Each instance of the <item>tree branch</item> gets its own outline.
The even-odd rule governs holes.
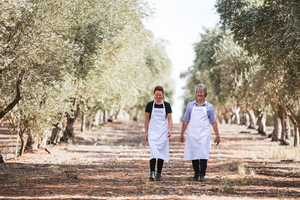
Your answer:
[[[2,119],[12,108],[13,110],[13,108],[22,98],[20,88],[24,74],[25,74],[25,70],[23,69],[21,72],[21,74],[18,80],[17,81],[16,88],[17,94],[15,98],[5,109],[0,112],[0,119]]]
[[[290,118],[292,122],[296,125],[300,125],[299,124],[300,119],[299,118],[295,113],[293,109],[294,108],[292,108],[288,105],[285,107],[287,108],[289,112],[287,112],[287,114]]]

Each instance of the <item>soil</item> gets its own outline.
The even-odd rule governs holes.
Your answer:
[[[219,125],[221,140],[220,146],[212,145],[205,182],[192,182],[193,172],[191,161],[183,161],[184,145],[179,140],[181,124],[174,124],[173,134],[170,140],[170,163],[165,162],[162,174],[162,181],[149,181],[149,144],[144,140],[143,123],[115,121],[95,130],[84,133],[76,132],[77,136],[72,144],[64,143],[55,146],[49,145],[44,149],[39,149],[32,153],[26,153],[21,158],[8,160],[4,163],[0,163],[0,199],[300,199],[300,162],[299,149],[281,146],[276,142],[271,142],[270,138],[257,134],[257,131],[243,126],[231,125]],[[268,126],[267,132],[272,133],[272,128]],[[291,155],[287,152],[297,152]]]

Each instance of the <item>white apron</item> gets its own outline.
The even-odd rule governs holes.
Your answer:
[[[154,107],[155,103],[155,100],[153,103],[153,107],[151,115],[150,122],[148,128],[148,138],[150,149],[150,160],[153,158],[157,158],[162,159],[167,162],[169,161],[169,142],[167,125],[166,118],[166,114],[163,101],[163,108],[156,108]]]
[[[211,144],[211,138],[210,123],[207,114],[206,110],[206,106],[197,107],[194,105],[192,110],[191,117],[188,127],[185,144],[184,160],[210,159],[209,158],[209,152]]]

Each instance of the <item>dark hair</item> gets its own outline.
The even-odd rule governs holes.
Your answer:
[[[153,93],[155,93],[155,91],[162,91],[162,94],[164,94],[164,90],[162,86],[156,86]]]

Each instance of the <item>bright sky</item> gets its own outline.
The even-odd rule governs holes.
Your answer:
[[[172,63],[172,68],[173,70],[171,75],[176,84],[174,87],[175,91],[174,100],[172,107],[173,113],[173,123],[178,123],[182,114],[183,102],[182,96],[183,92],[182,88],[185,84],[185,80],[179,80],[180,73],[187,70],[193,63],[195,56],[193,49],[193,44],[201,39],[200,38],[199,33],[203,33],[203,27],[212,28],[219,22],[219,18],[214,8],[215,0],[148,0],[156,9],[155,18],[150,21],[145,21],[144,23],[145,27],[153,32],[157,38],[166,40],[170,43],[167,48],[167,52]]]

